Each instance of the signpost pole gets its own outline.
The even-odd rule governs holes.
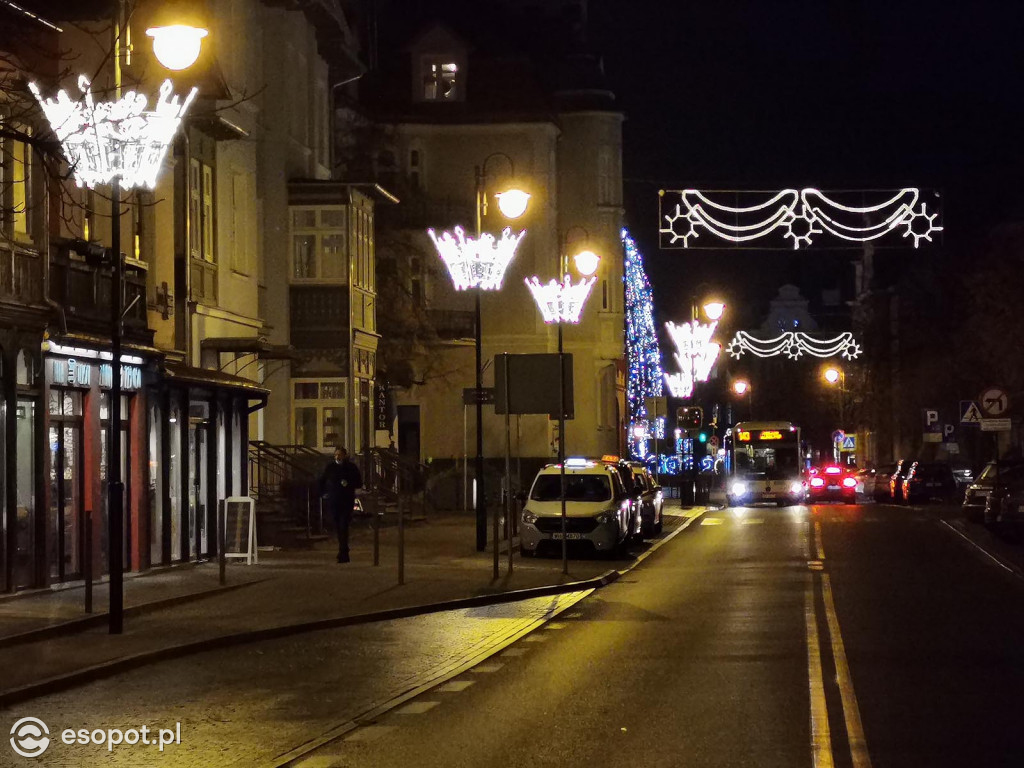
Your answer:
[[[512,496],[511,475],[511,431],[510,414],[511,408],[509,386],[509,360],[508,353],[504,353],[505,364],[504,369],[505,415],[505,459],[506,509],[506,535],[508,550],[508,574],[511,575],[513,571],[513,532],[512,519],[514,507]]]
[[[569,575],[567,545],[567,522],[565,468],[565,393],[563,343],[563,332],[561,320],[558,321],[558,352],[559,374],[559,431],[558,456],[560,471],[560,494],[563,574]]]
[[[226,501],[222,500],[218,507],[218,554],[219,576],[219,584],[226,585]]]

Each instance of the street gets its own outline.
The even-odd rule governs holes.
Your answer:
[[[596,591],[306,634],[167,662],[21,705],[10,715],[32,715],[60,728],[104,728],[182,722],[182,740],[146,765],[205,765],[400,766],[552,765],[843,766],[1017,766],[1024,755],[1020,698],[1024,674],[1019,581],[970,548],[927,507],[821,505],[789,508],[758,507],[712,510],[692,522],[616,582]],[[141,746],[55,745],[37,761],[43,765],[139,765]]]

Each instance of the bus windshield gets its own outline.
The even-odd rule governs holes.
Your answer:
[[[748,422],[734,426],[731,437],[728,441],[731,453],[731,474],[744,477],[767,480],[793,478],[800,475],[802,467],[800,455],[800,431],[788,423],[756,423]]]

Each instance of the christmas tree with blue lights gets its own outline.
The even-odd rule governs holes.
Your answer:
[[[629,417],[629,441],[631,452],[635,457],[644,458],[647,452],[647,437],[654,437],[657,429],[659,439],[663,436],[663,420],[656,425],[650,425],[644,401],[646,397],[663,396],[663,373],[660,350],[654,321],[653,292],[643,265],[643,258],[631,236],[623,229],[622,238],[625,255],[625,298],[627,362],[628,366],[627,393]],[[637,437],[637,427],[643,428],[642,437]]]

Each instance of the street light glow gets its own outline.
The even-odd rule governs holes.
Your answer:
[[[739,395],[744,395],[748,391],[749,387],[749,383],[744,380],[738,380],[734,382],[732,387],[734,392]]]
[[[183,24],[175,24],[167,26],[153,27],[146,30],[146,34],[153,38],[153,50],[159,62],[168,69],[178,71],[186,69],[196,62],[200,53],[202,41],[209,33],[206,29]]]
[[[499,209],[506,218],[512,219],[516,219],[522,216],[526,211],[531,194],[519,189],[513,188],[500,193],[495,194],[498,204]]]
[[[709,301],[703,305],[703,309],[707,317],[712,321],[719,321],[723,315],[725,308],[725,303],[718,301]]]
[[[597,254],[590,250],[583,250],[574,255],[574,261],[577,271],[585,277],[589,277],[595,274],[600,262],[600,258]]]
[[[834,385],[839,381],[841,377],[841,373],[838,369],[834,368],[828,368],[824,373],[824,379],[830,384]]]

